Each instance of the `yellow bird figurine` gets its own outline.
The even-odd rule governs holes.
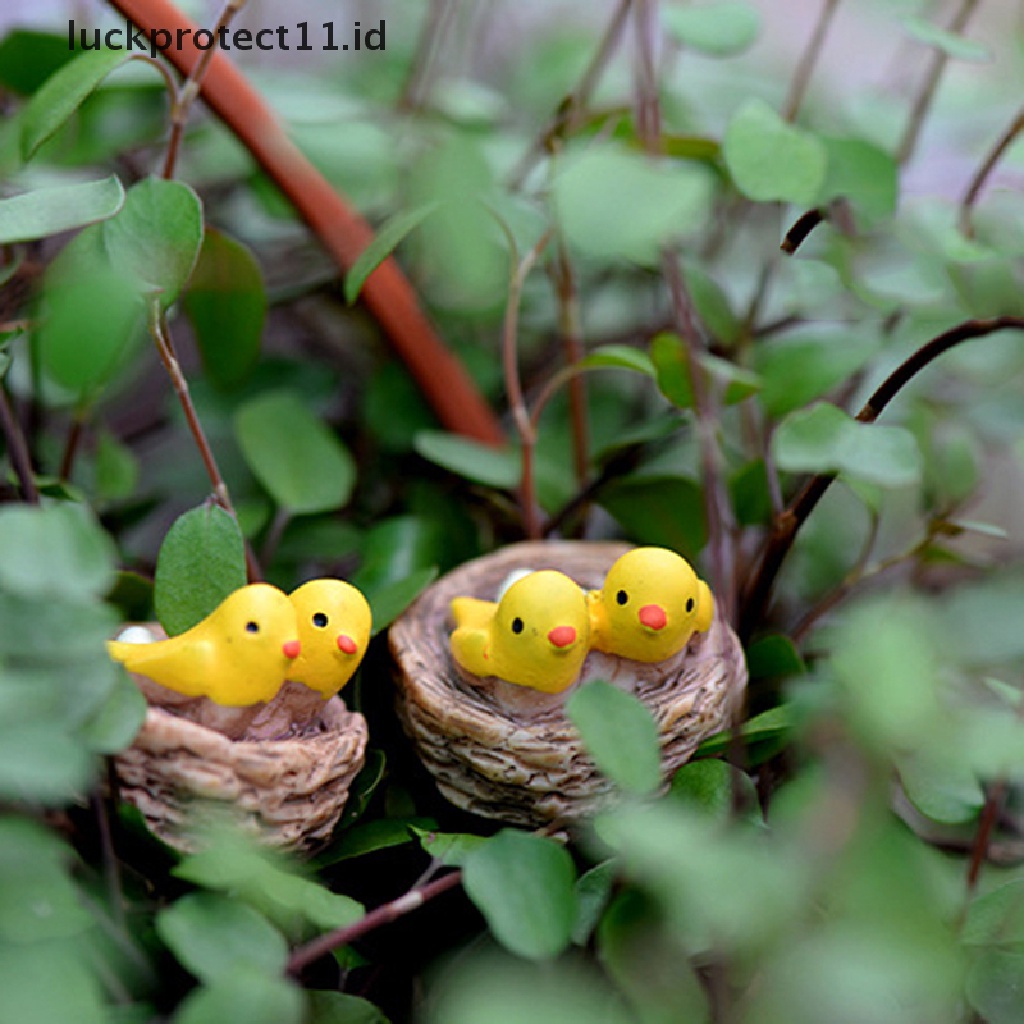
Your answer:
[[[233,592],[206,618],[182,634],[163,640],[144,644],[110,641],[107,646],[111,657],[132,672],[143,676],[167,688],[191,697],[207,697],[218,705],[245,706],[272,699],[291,672],[291,666],[301,651],[294,608],[286,595],[272,585],[260,583],[245,586]]]
[[[346,684],[355,672],[367,650],[372,628],[371,610],[364,596],[357,588],[342,580],[325,578],[309,581],[291,593],[290,600],[296,612],[302,649],[287,677],[318,692],[325,698],[330,698]]]
[[[681,556],[667,549],[641,546],[623,554],[610,568],[601,590],[590,591],[587,596],[591,623],[591,646],[602,652],[638,661],[651,663],[666,660],[682,650],[694,632],[703,632],[710,628],[714,613],[714,600],[710,590]]]
[[[585,594],[577,584],[561,573],[551,570],[531,572],[509,586],[498,603],[463,597],[452,600],[452,613],[457,626],[450,638],[452,655],[461,667],[478,676],[494,676],[511,683],[549,693],[559,693],[571,685],[579,675],[589,648],[589,619]]]

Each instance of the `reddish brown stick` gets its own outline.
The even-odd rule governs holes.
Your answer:
[[[225,122],[295,207],[341,269],[346,272],[373,238],[372,229],[344,198],[335,191],[289,139],[261,97],[223,53],[214,53],[202,82],[201,93],[209,108]],[[444,426],[457,433],[492,445],[503,442],[503,433],[497,420],[458,360],[443,345],[419,305],[413,289],[393,259],[387,259],[367,280],[362,291],[363,300],[388,336]],[[164,55],[182,75],[188,75],[202,54],[191,42],[196,25],[167,0],[110,0],[111,5],[149,36],[156,29],[183,30],[183,47],[164,50]]]

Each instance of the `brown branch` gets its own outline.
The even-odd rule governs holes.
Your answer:
[[[822,208],[814,208],[802,214],[787,232],[780,246],[781,251],[788,255],[795,254],[799,248],[814,229],[828,218]]]
[[[783,119],[790,123],[795,120],[805,97],[812,74],[823,49],[826,37],[841,0],[825,0],[809,41],[797,65],[782,112]]]
[[[87,413],[84,408],[76,408],[68,433],[58,472],[58,479],[62,482],[66,482],[70,479],[83,435]]]
[[[779,570],[795,539],[797,533],[835,479],[835,473],[822,473],[809,478],[789,505],[776,519],[741,604],[739,631],[742,639],[747,640],[762,620]],[[937,336],[920,348],[886,378],[857,414],[856,419],[863,423],[872,423],[905,385],[940,355],[964,342],[981,338],[998,331],[1007,329],[1024,330],[1024,317],[1005,316],[986,320],[972,320],[964,322]]]
[[[552,274],[558,306],[558,321],[566,364],[570,368],[574,367],[583,359],[585,352],[582,334],[580,306],[574,271],[564,238],[559,233],[556,239],[556,251],[552,266]],[[585,484],[589,468],[589,434],[587,416],[585,378],[579,374],[574,374],[569,381],[569,401],[574,463],[577,485],[582,488]]]
[[[973,230],[971,219],[973,208],[982,190],[995,167],[1007,150],[1024,129],[1024,108],[1022,108],[1011,123],[1005,130],[974,174],[960,204],[959,213],[959,229],[968,237],[972,236]]]
[[[199,89],[210,109],[221,118],[290,201],[342,270],[346,272],[374,237],[369,225],[311,164],[288,137],[264,101],[223,53],[215,52]],[[422,389],[424,395],[446,429],[496,446],[504,440],[500,425],[459,361],[445,348],[419,306],[415,293],[393,258],[386,259],[368,278],[360,295]],[[110,0],[111,5],[149,36],[158,28],[194,32],[197,26],[184,16],[170,0]],[[166,57],[184,76],[189,74],[203,55],[186,35],[183,48],[171,47],[164,52]]]
[[[35,482],[35,478],[28,447],[24,434],[11,406],[6,389],[0,381],[0,425],[5,439],[8,456],[18,480],[21,493],[26,501],[37,506],[40,502],[40,496]]]
[[[293,951],[286,965],[286,972],[295,977],[307,966],[319,958],[346,944],[351,943],[379,927],[389,924],[461,883],[461,870],[455,870],[421,887],[415,887],[391,902],[375,909],[353,924],[328,932]]]
[[[620,41],[633,0],[619,0],[595,52],[574,89],[559,104],[555,114],[532,144],[509,178],[509,188],[514,191],[520,188],[524,180],[540,156],[551,149],[557,140],[571,136],[578,126],[591,97]]]
[[[200,91],[201,84],[214,53],[212,46],[201,52],[199,58],[189,72],[185,82],[173,101],[171,113],[171,132],[166,153],[162,177],[169,180],[173,178],[175,166],[181,141],[191,108]],[[212,32],[215,37],[219,37],[221,31],[226,29],[235,15],[245,4],[246,0],[228,0],[225,5]]]
[[[980,876],[981,869],[987,857],[993,828],[1002,808],[1007,792],[1008,786],[1005,779],[999,779],[990,786],[980,815],[978,829],[971,847],[966,880],[967,894],[969,898],[973,894]]]
[[[932,57],[932,62],[921,88],[913,103],[906,128],[897,150],[897,161],[901,164],[908,162],[915,151],[924,122],[932,104],[944,71],[949,60],[949,55],[941,49],[936,49]],[[947,31],[961,35],[980,0],[963,0],[947,27]]]
[[[454,0],[430,0],[429,7],[421,29],[407,77],[397,104],[399,111],[412,112],[419,110],[424,106],[430,87],[430,79],[445,37],[450,30],[453,17],[457,6]]]
[[[550,232],[546,232],[515,268],[510,281],[502,332],[502,360],[504,380],[511,415],[521,442],[522,464],[519,493],[519,500],[524,530],[530,540],[541,539],[541,528],[537,510],[534,465],[534,453],[536,442],[536,432],[522,390],[517,355],[519,302],[525,281],[550,239]]]

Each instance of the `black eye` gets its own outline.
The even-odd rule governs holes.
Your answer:
[[[313,625],[319,628],[323,628],[327,626],[328,622],[328,616],[322,612],[316,612],[312,618]]]
[[[511,627],[513,633],[518,635],[522,633],[524,629],[524,621],[519,617],[517,617],[512,620]]]
[[[251,620],[247,622],[245,628],[248,633],[253,634],[259,633],[260,629],[259,624],[255,621]]]
[[[616,596],[616,600],[619,605],[625,605],[628,601],[628,596],[625,590],[619,590]]]
[[[695,603],[693,598],[691,597],[687,599],[685,607],[686,612],[689,613],[693,611]]]

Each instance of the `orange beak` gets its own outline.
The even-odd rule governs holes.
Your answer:
[[[665,611],[660,605],[654,604],[650,604],[640,608],[638,614],[638,618],[643,625],[654,630],[661,630],[667,624],[667,616]]]
[[[356,642],[350,637],[344,634],[340,634],[337,638],[337,646],[342,652],[348,655],[352,655],[356,653],[358,649]]]
[[[283,652],[288,659],[295,659],[301,654],[301,642],[297,639],[296,639],[285,642],[282,646]]]
[[[564,648],[574,643],[576,639],[576,631],[574,627],[570,626],[559,626],[552,629],[548,634],[549,641],[555,646],[559,648]]]

